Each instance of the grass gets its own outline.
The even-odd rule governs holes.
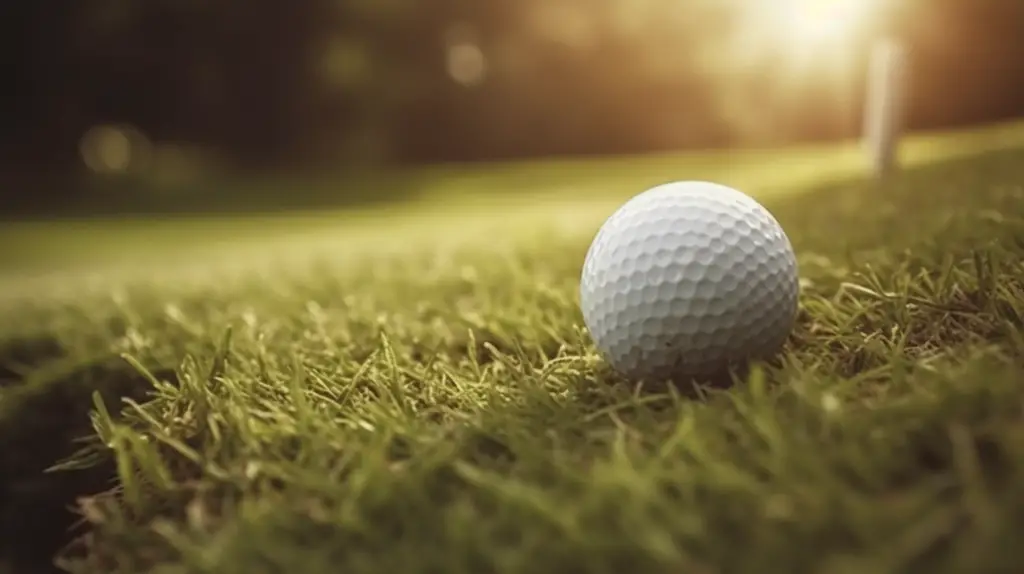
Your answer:
[[[186,232],[181,220],[153,229],[122,221],[102,233],[87,223],[34,224],[3,232],[25,244],[24,257],[6,259],[0,290],[0,558],[0,571],[49,560],[69,538],[66,506],[77,501],[76,541],[59,552],[68,572],[246,573],[579,573],[873,572],[1004,572],[1024,569],[1019,543],[1024,526],[1024,152],[989,137],[953,135],[917,141],[917,166],[882,184],[849,179],[848,151],[807,151],[822,161],[796,171],[780,159],[699,160],[673,177],[707,177],[747,186],[778,216],[797,248],[803,285],[799,323],[779,363],[760,367],[728,390],[652,386],[621,381],[595,354],[576,307],[579,268],[593,231],[621,199],[662,172],[642,170],[551,198],[460,199],[445,205],[411,204],[362,213],[293,217],[270,225],[214,220]],[[508,187],[572,187],[566,173],[595,163],[542,166],[533,171],[481,170],[462,182],[503,181]],[[217,250],[201,249],[211,237],[224,238]]]

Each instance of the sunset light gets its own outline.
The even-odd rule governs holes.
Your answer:
[[[802,59],[822,56],[822,50],[829,52],[841,52],[851,49],[863,37],[869,26],[880,17],[880,0],[759,0],[744,4],[746,12],[740,34],[748,48],[758,51],[767,50],[771,51],[780,50],[792,52]]]
[[[866,0],[774,0],[769,3],[777,11],[781,29],[797,41],[818,43],[842,40],[855,32],[871,12],[873,3]]]

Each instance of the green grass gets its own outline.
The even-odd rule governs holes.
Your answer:
[[[62,564],[72,572],[239,573],[656,573],[801,572],[825,574],[911,572],[1006,572],[1024,569],[1018,543],[1024,528],[1024,154],[1018,129],[931,137],[911,142],[912,169],[882,184],[857,180],[851,149],[751,154],[736,158],[638,159],[608,165],[578,162],[434,173],[427,199],[451,190],[448,203],[427,200],[361,212],[234,220],[28,224],[3,231],[5,244],[21,239],[22,256],[5,255],[0,284],[0,555],[12,570],[49,557],[68,536],[67,506],[80,496],[77,541],[62,552]],[[778,216],[797,248],[803,285],[799,323],[779,363],[761,366],[728,390],[634,384],[617,378],[595,354],[576,307],[579,268],[594,230],[616,205],[641,186],[668,178],[713,178],[750,189]],[[562,191],[555,195],[477,197],[464,190],[476,186]]]

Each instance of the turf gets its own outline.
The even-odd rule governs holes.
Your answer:
[[[49,237],[50,247],[7,259],[0,312],[0,554],[11,569],[51,557],[69,537],[66,507],[78,497],[76,541],[60,551],[60,565],[72,572],[246,573],[551,573],[902,572],[1006,572],[1024,569],[1019,543],[1024,521],[1024,150],[961,134],[923,144],[918,165],[883,183],[851,179],[845,153],[798,156],[820,160],[792,171],[782,157],[707,161],[678,171],[747,185],[780,219],[798,251],[803,289],[797,327],[783,355],[726,389],[623,381],[608,370],[591,346],[575,303],[583,252],[601,220],[640,183],[671,170],[667,160],[591,188],[571,186],[572,165],[553,165],[534,172],[485,170],[463,182],[489,177],[510,187],[565,187],[557,196],[412,204],[364,213],[294,217],[287,223],[243,225],[266,233],[235,234],[240,223],[206,222],[209,234],[166,222],[170,235],[139,225],[49,224],[9,231],[4,240]]]

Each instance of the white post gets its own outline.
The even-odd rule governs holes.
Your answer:
[[[892,40],[879,40],[872,50],[868,72],[864,119],[864,143],[871,163],[872,173],[876,178],[882,177],[898,167],[898,147],[903,128],[907,87],[906,55],[903,46]]]

